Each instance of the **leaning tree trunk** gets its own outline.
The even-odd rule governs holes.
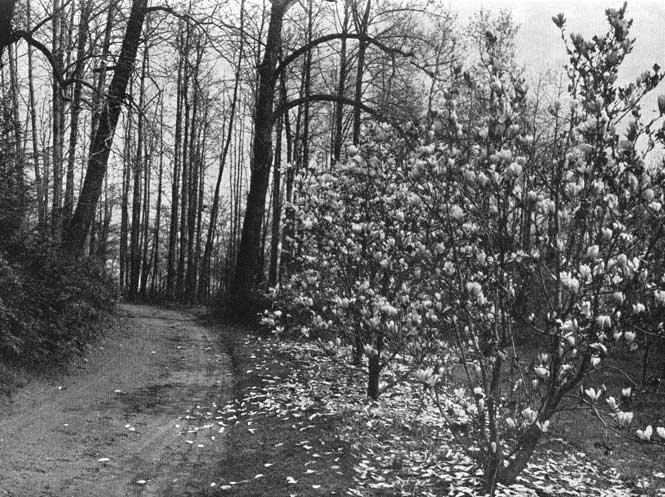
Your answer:
[[[280,47],[283,18],[290,3],[286,0],[273,0],[264,57],[259,69],[259,77],[258,94],[255,117],[255,126],[250,184],[241,238],[229,303],[234,307],[233,311],[241,315],[246,315],[250,310],[250,298],[259,278],[259,264],[261,233],[264,218],[266,197],[269,181],[272,153],[273,109],[276,82],[274,76]]]
[[[130,75],[134,65],[143,24],[147,9],[148,0],[134,0],[120,54],[99,121],[99,125],[92,139],[91,153],[89,158],[83,185],[75,211],[64,232],[63,241],[65,248],[76,254],[83,254],[86,236],[94,219],[96,206],[101,194],[109,156],[114,135],[121,109],[122,102]]]

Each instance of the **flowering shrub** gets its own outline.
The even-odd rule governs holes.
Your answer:
[[[290,316],[300,318],[294,321],[302,333],[354,344],[354,362],[359,363],[363,354],[368,358],[368,395],[376,399],[382,389],[379,384],[380,371],[397,355],[406,353],[419,364],[428,347],[423,347],[423,341],[438,320],[436,309],[442,307],[441,297],[431,299],[421,288],[421,252],[427,250],[420,236],[419,219],[420,198],[409,190],[407,183],[401,178],[385,131],[377,127],[374,143],[361,151],[351,145],[348,150],[349,160],[335,171],[310,176],[299,201],[297,216],[299,223],[296,251],[299,255],[299,271],[275,293],[288,316],[281,309],[265,315],[264,322],[281,330]]]
[[[564,16],[554,17],[568,50],[568,94],[549,106],[551,129],[538,129],[525,82],[500,60],[485,61],[483,75],[464,75],[475,100],[472,112],[462,106],[461,88],[448,93],[417,150],[402,157],[379,136],[360,152],[351,147],[349,161],[334,172],[312,177],[300,204],[300,269],[281,292],[287,301],[305,310],[306,327],[361,343],[369,359],[369,394],[376,397],[379,371],[396,352],[407,352],[419,369],[415,375],[438,402],[440,411],[461,443],[482,467],[488,491],[498,483],[511,483],[524,468],[565,397],[575,395],[619,430],[630,426],[633,414],[604,389],[585,386],[583,381],[618,346],[632,345],[650,317],[663,313],[662,266],[656,254],[663,241],[662,178],[646,159],[656,143],[665,137],[654,120],[643,122],[639,101],[663,79],[658,65],[624,88],[617,85],[618,68],[633,46],[624,8],[606,10],[610,31],[589,41],[576,34],[566,41]],[[665,434],[665,428],[649,426],[636,432],[645,442]],[[442,386],[460,379],[466,385],[447,397]],[[265,316],[268,323],[275,324],[275,313]]]
[[[661,225],[663,192],[644,159],[659,136],[652,123],[642,124],[639,100],[663,79],[657,66],[626,87],[616,87],[617,69],[632,47],[624,8],[606,11],[611,31],[590,41],[574,34],[569,45],[569,95],[549,108],[558,125],[551,137],[549,154],[539,156],[529,124],[529,104],[523,82],[502,70],[501,64],[488,65],[490,85],[484,89],[487,111],[483,120],[461,124],[456,117],[454,100],[447,100],[442,142],[423,146],[410,165],[415,190],[421,196],[432,233],[437,233],[441,250],[432,252],[430,279],[436,279],[446,300],[445,325],[463,367],[468,388],[442,406],[442,413],[453,420],[461,416],[468,420],[467,447],[479,457],[489,489],[498,482],[511,483],[524,467],[565,396],[576,392],[589,371],[599,367],[614,345],[635,340],[634,325],[662,299],[649,263],[661,231],[646,228]],[[611,397],[606,399],[617,427],[626,427],[632,419]],[[600,401],[604,391],[581,387],[583,400],[592,406]],[[446,368],[431,371],[427,383],[437,385],[446,377]],[[526,336],[537,344],[529,355],[519,342]],[[564,33],[565,19],[560,15],[553,20]],[[621,133],[619,123],[630,115],[626,130]],[[651,429],[637,434],[649,439]]]

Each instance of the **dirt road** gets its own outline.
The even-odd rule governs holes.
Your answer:
[[[37,497],[201,496],[213,490],[225,452],[224,436],[217,420],[217,408],[233,398],[231,362],[213,331],[198,324],[193,317],[184,313],[144,306],[121,305],[118,325],[96,344],[81,365],[55,381],[34,382],[18,392],[12,401],[0,408],[0,496]]]

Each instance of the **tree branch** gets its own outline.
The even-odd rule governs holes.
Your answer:
[[[303,55],[316,46],[333,40],[352,39],[358,39],[374,45],[385,52],[395,55],[400,55],[404,57],[414,57],[413,52],[406,52],[398,48],[388,46],[377,39],[364,34],[354,33],[334,33],[317,38],[297,49],[283,59],[272,75],[275,81],[286,67],[292,62],[302,55]]]
[[[410,148],[413,148],[412,137],[397,124],[389,119],[378,111],[362,103],[358,103],[353,99],[325,94],[312,94],[307,96],[298,98],[281,104],[276,108],[273,114],[273,120],[285,113],[292,108],[297,107],[308,102],[332,102],[359,108],[379,121],[389,124],[403,137]]]
[[[33,37],[29,32],[22,30],[13,30],[11,37],[11,44],[21,39],[25,40],[30,45],[41,52],[45,57],[53,69],[53,75],[61,88],[63,89],[72,84],[79,83],[83,86],[97,93],[99,92],[93,85],[83,80],[76,78],[72,78],[64,79],[50,50],[44,45]]]

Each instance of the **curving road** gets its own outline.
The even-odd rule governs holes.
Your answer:
[[[214,331],[197,323],[194,317],[186,313],[145,306],[121,305],[119,320],[93,348],[80,365],[56,380],[35,381],[19,391],[11,401],[0,408],[0,496],[39,497],[201,496],[213,491],[225,454],[224,434],[217,420],[221,419],[217,409],[233,398],[233,380],[231,360]]]

